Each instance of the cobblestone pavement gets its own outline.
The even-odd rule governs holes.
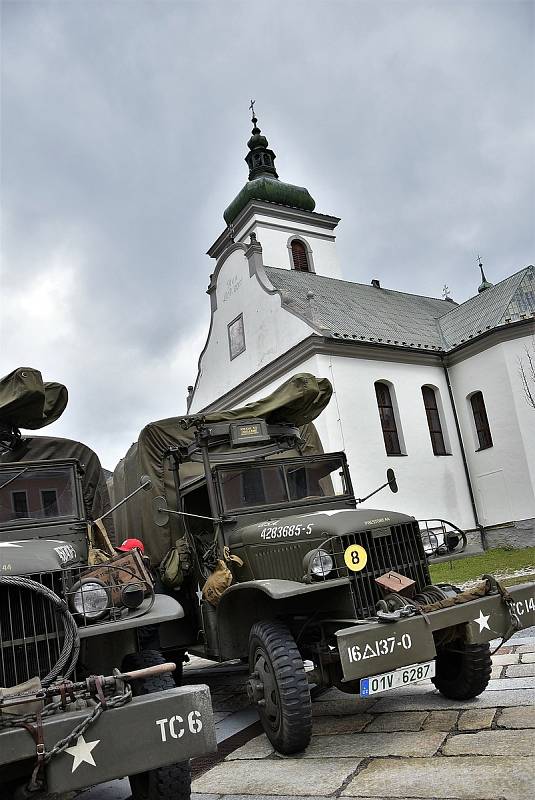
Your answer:
[[[488,689],[477,699],[459,703],[442,698],[428,680],[365,700],[330,689],[313,704],[314,725],[312,743],[304,754],[294,758],[276,755],[266,737],[250,726],[256,718],[242,690],[245,674],[237,665],[230,674],[212,663],[195,660],[191,682],[207,682],[211,688],[220,751],[216,760],[194,762],[193,800],[270,800],[352,798],[410,800],[527,800],[535,794],[535,639],[520,633],[493,657],[493,673]],[[126,779],[88,790],[79,795],[79,800],[126,800],[130,795]]]
[[[493,674],[488,689],[476,700],[456,703],[443,698],[429,681],[392,691],[366,700],[331,690],[320,697],[313,705],[314,723],[312,743],[300,757],[283,757],[276,754],[263,734],[252,739],[194,780],[192,800],[252,800],[302,798],[380,798],[440,800],[526,800],[535,794],[535,639],[516,636],[514,642],[493,657]],[[246,700],[228,684],[213,691],[214,705],[219,714],[227,714]]]

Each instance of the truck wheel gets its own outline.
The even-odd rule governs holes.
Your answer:
[[[130,776],[129,780],[132,794],[132,800],[189,800],[191,793],[191,773],[189,760]],[[170,673],[132,682],[132,690],[134,697],[175,688],[175,681]],[[122,670],[126,671],[154,666],[166,662],[160,651],[146,650],[138,653],[128,655],[123,659]]]
[[[248,682],[248,693],[251,700],[258,703],[259,715],[266,734],[276,750],[282,754],[288,755],[305,750],[310,741],[312,729],[312,710],[309,686],[302,659],[294,639],[285,625],[265,621],[253,624],[249,639],[249,660],[251,675]]]
[[[438,690],[447,698],[457,700],[466,700],[476,697],[484,691],[489,681],[492,667],[489,643],[468,645],[460,640],[455,640],[448,645],[437,650],[436,665],[436,674],[432,681]]]

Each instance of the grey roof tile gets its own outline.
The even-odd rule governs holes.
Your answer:
[[[522,314],[528,317],[535,313],[535,280],[534,267],[530,266],[523,269],[453,309],[440,320],[439,324],[448,349],[453,347],[490,329],[522,319]]]
[[[265,266],[266,273],[273,286],[281,292],[283,304],[298,313],[326,335],[336,338],[370,341],[403,347],[415,347],[437,351],[448,351],[460,343],[489,329],[535,313],[534,268],[528,267],[460,305],[448,301],[331,278],[315,274]]]

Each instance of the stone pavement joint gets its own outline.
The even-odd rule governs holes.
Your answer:
[[[504,707],[508,706],[531,705],[535,704],[535,689],[510,689],[509,690],[487,691],[475,699],[463,701],[450,700],[442,696],[437,692],[430,692],[422,696],[400,696],[393,695],[389,698],[380,699],[373,708],[374,713],[385,711],[430,710],[439,710],[446,709],[459,710],[473,708]]]
[[[228,756],[226,761],[257,759],[265,759],[271,757],[297,760],[389,756],[408,756],[416,758],[430,756],[437,752],[446,738],[446,732],[427,732],[393,732],[387,736],[380,733],[361,733],[313,736],[310,744],[304,752],[290,757],[281,756],[275,752],[270,742],[264,734],[252,740]]]
[[[419,731],[424,721],[428,715],[428,711],[410,711],[408,712],[390,713],[388,712],[377,715],[370,724],[366,726],[366,733],[375,732],[410,731]]]
[[[318,735],[359,732],[369,724],[374,718],[371,714],[359,714],[354,716],[344,715],[346,716],[318,716],[313,718],[313,734]]]
[[[435,710],[430,712],[424,723],[423,728],[425,730],[430,730],[449,731],[456,726],[459,713],[458,711],[448,710]]]
[[[515,653],[505,654],[500,652],[492,656],[492,665],[507,665],[518,664],[520,660],[521,656]]]
[[[516,665],[507,666],[505,674],[507,678],[516,678],[520,677],[524,678],[529,677],[535,677],[535,662],[533,663],[523,663]]]
[[[505,708],[498,714],[497,721],[497,728],[522,729],[535,728],[535,706],[522,706]]]
[[[526,800],[532,793],[535,770],[533,759],[513,756],[505,757],[466,757],[453,756],[440,758],[405,759],[373,759],[345,788],[342,793],[343,797],[374,798],[422,798],[430,800],[453,798],[464,800]],[[476,781],[467,780],[467,776],[478,776]]]
[[[516,757],[533,756],[533,730],[488,730],[467,734],[460,734],[450,737],[442,749],[443,754],[447,756],[464,755],[499,756],[512,754]]]
[[[497,708],[490,708],[488,709],[470,709],[461,713],[458,723],[458,730],[471,731],[479,730],[491,727]]]
[[[531,653],[535,653],[535,640],[532,639],[530,644],[523,644],[519,646],[516,650],[516,652],[522,654]]]
[[[212,788],[217,787],[215,794],[242,794],[257,797],[263,795],[268,787],[273,795],[292,796],[327,795],[333,794],[358,767],[360,760],[334,758],[323,761],[313,760],[298,760],[297,759],[266,759],[258,761],[240,761],[222,762],[193,782],[192,787],[193,792],[209,793]]]
[[[535,663],[535,653],[525,653],[527,654],[523,654],[519,657],[521,658],[521,663]]]

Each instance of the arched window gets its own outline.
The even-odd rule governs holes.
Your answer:
[[[310,268],[308,258],[307,251],[304,244],[299,239],[294,239],[291,243],[292,258],[294,270],[310,272]]]
[[[479,445],[479,450],[487,449],[493,446],[493,443],[484,401],[483,396],[481,391],[477,391],[469,397],[472,410],[477,438]]]
[[[375,382],[375,389],[377,402],[385,446],[387,455],[400,455],[402,454],[392,399],[390,388],[386,383],[380,382]]]
[[[437,397],[436,390],[429,386],[422,386],[422,393],[433,451],[434,455],[446,455],[447,453],[437,401]]]

